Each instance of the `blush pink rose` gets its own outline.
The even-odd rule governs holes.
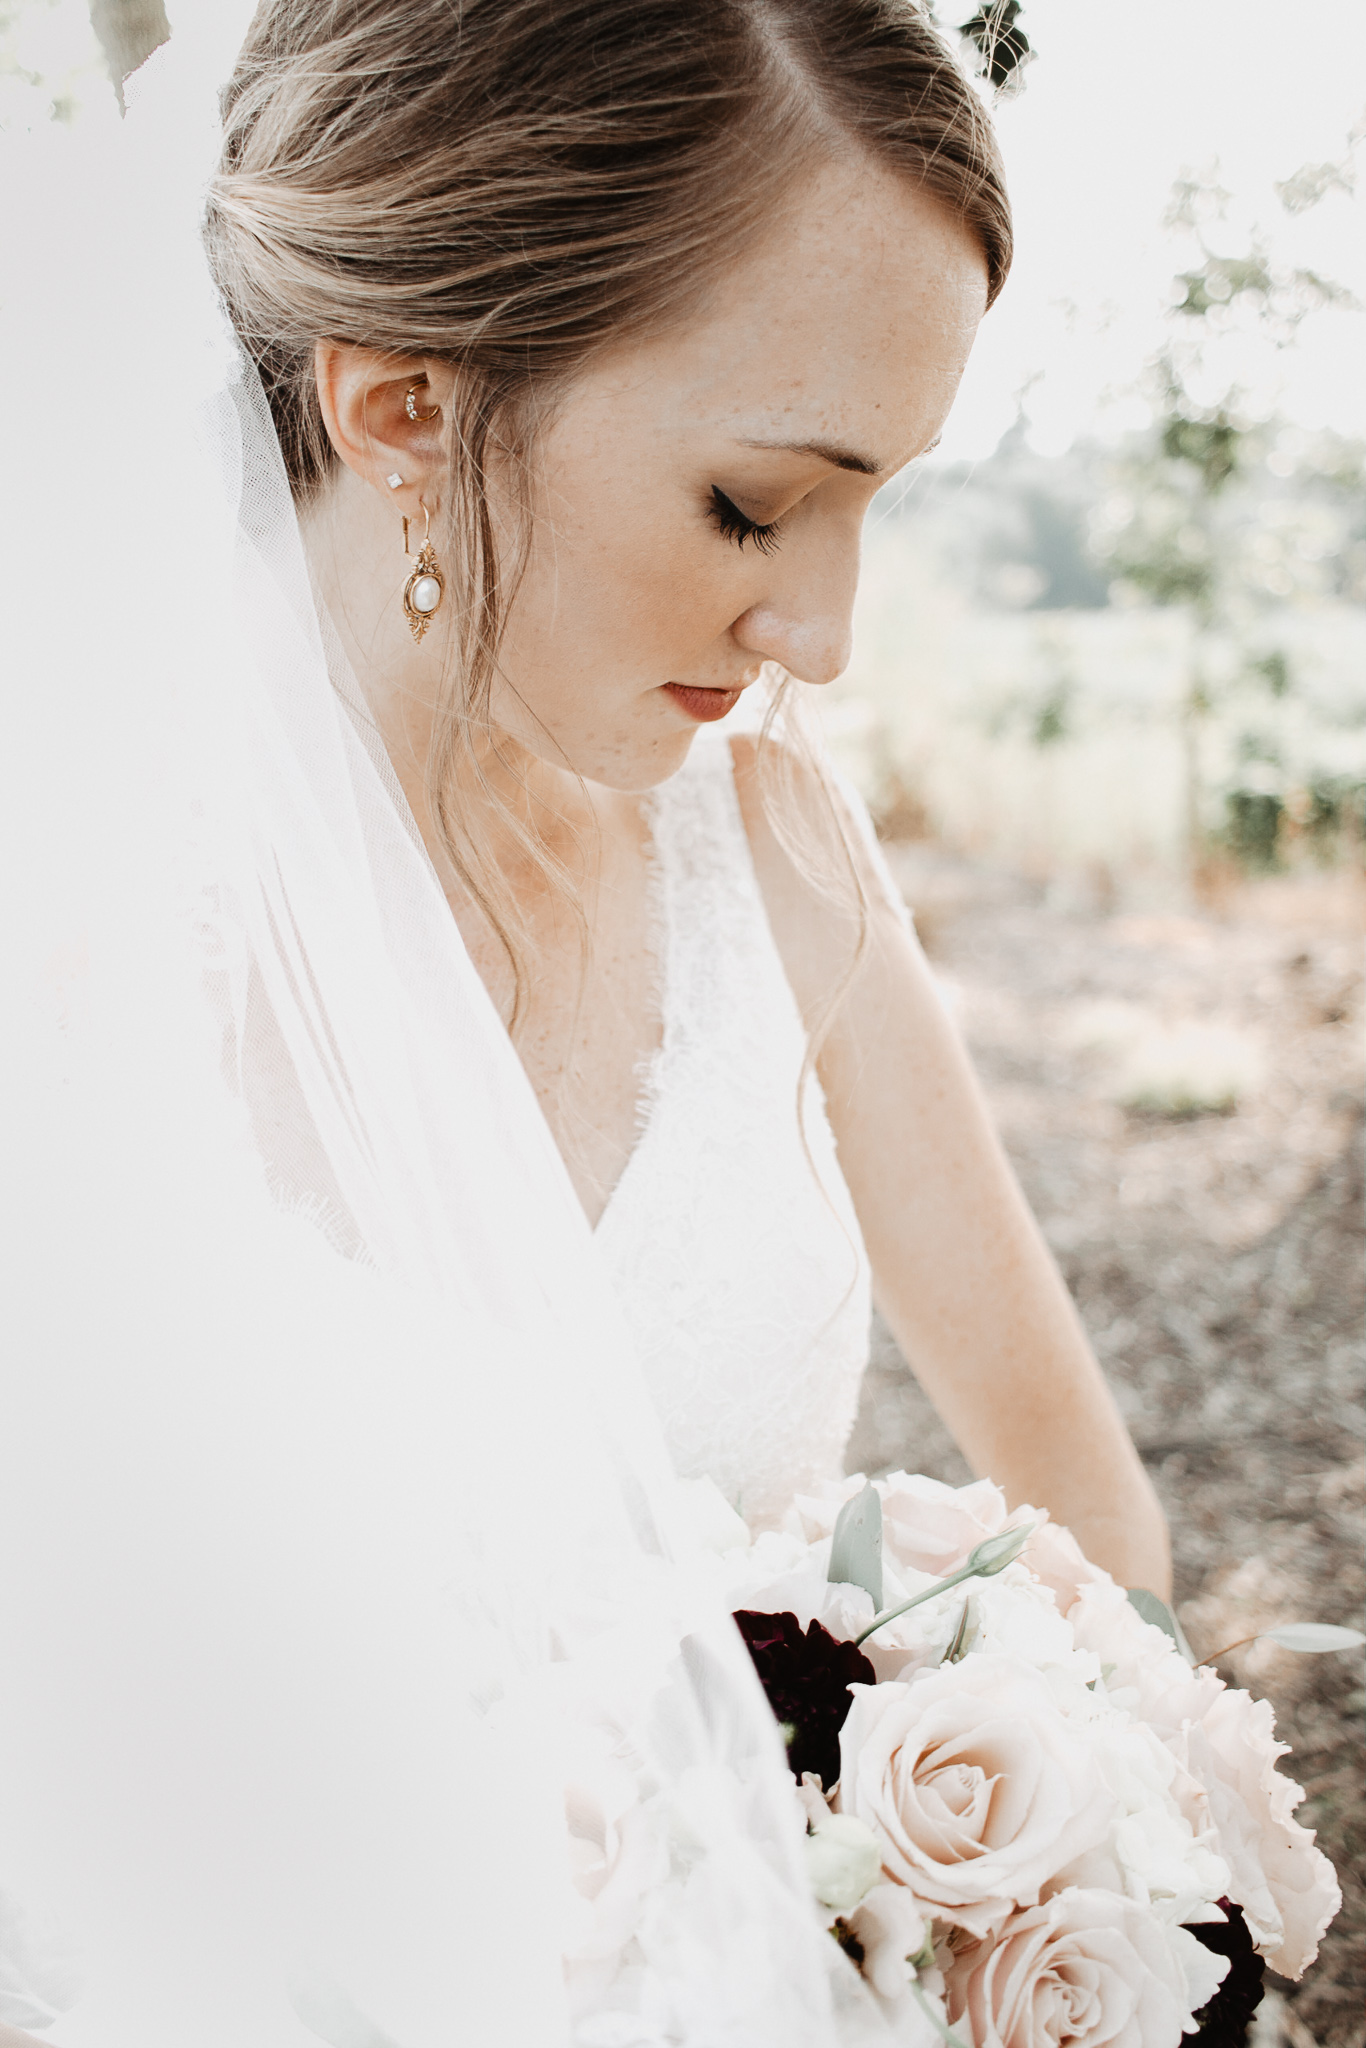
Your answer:
[[[965,1561],[972,1548],[1004,1527],[1009,1517],[1004,1495],[989,1479],[954,1488],[924,1475],[897,1472],[875,1482],[882,1503],[884,1552],[890,1564],[937,1577],[948,1575]],[[841,1507],[865,1487],[866,1479],[860,1474],[826,1483],[817,1494],[797,1496],[783,1526],[805,1543],[815,1543],[831,1537]],[[1035,1510],[1022,1510],[1021,1519],[1043,1519]]]
[[[1010,1519],[1004,1495],[989,1479],[954,1488],[923,1475],[896,1472],[878,1484],[882,1496],[884,1542],[889,1556],[901,1566],[937,1577],[947,1576],[964,1563],[971,1551],[986,1538],[999,1532]]]
[[[969,2028],[975,2048],[1177,2048],[1193,2013],[1211,1997],[1229,1968],[1226,1958],[1214,1956],[1183,1929],[1165,1927],[1148,1909],[1110,1892],[1071,1888],[1012,1918],[996,1935],[959,1953],[946,1975],[949,2022]]]
[[[840,1735],[841,1769],[837,1805],[866,1822],[881,1839],[884,1874],[908,1889],[923,1914],[943,1917],[981,1938],[1017,1907],[1032,1904],[1061,1869],[1105,1838],[1117,1811],[1081,1730],[1064,1719],[1042,1674],[1008,1657],[982,1653],[911,1682],[850,1687],[854,1702]]]
[[[1089,1562],[1069,1529],[1051,1522],[1035,1529],[1021,1559],[1032,1573],[1053,1592],[1060,1613],[1067,1617],[1085,1585],[1111,1582],[1107,1573]]]

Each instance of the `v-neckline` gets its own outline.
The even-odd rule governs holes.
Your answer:
[[[648,1152],[657,1127],[660,1096],[660,1070],[666,1045],[662,1039],[646,1062],[637,1100],[637,1135],[631,1150],[595,1222],[589,1224],[594,1237],[600,1235],[617,1206],[628,1181],[635,1177],[642,1156]],[[667,1029],[667,1014],[663,1021]]]
[[[647,941],[655,955],[654,987],[659,1039],[647,1058],[637,1063],[639,1079],[636,1097],[634,1142],[595,1221],[588,1219],[595,1239],[603,1230],[629,1180],[635,1177],[641,1157],[648,1151],[657,1125],[662,1064],[671,1036],[670,1002],[673,978],[669,970],[671,922],[662,843],[657,827],[660,806],[667,801],[666,791],[691,765],[691,756],[679,771],[645,797],[642,810],[648,836]]]

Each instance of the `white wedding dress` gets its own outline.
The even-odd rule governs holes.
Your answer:
[[[618,1293],[677,1471],[686,1478],[709,1477],[751,1524],[774,1524],[794,1494],[840,1472],[868,1353],[870,1298],[868,1263],[817,1079],[809,1073],[804,1086],[805,1145],[796,1109],[807,1045],[801,1018],[770,928],[737,796],[729,744],[720,732],[703,732],[682,769],[651,798],[662,976],[663,1040],[646,1076],[640,1137],[595,1234]]]
[[[866,1341],[868,1277],[816,1087],[797,1126],[803,1031],[764,917],[725,750],[709,737],[656,801],[667,1013],[641,1141],[594,1241],[532,1089],[470,958],[318,610],[265,395],[224,332],[197,229],[239,5],[185,6],[139,112],[108,129],[0,136],[0,183],[25,199],[0,210],[0,355],[9,389],[80,391],[82,403],[18,409],[0,503],[7,748],[0,750],[0,853],[24,885],[0,898],[10,1031],[0,1083],[0,1325],[10,1337],[0,1382],[0,2025],[58,2029],[61,2048],[441,2048],[455,2040],[553,2048],[889,2048],[885,2017],[813,1910],[801,1829],[779,1734],[678,1495],[649,1395],[664,1413],[676,1459],[758,1516],[840,1460]]]

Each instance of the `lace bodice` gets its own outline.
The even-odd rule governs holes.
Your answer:
[[[737,797],[729,746],[720,735],[703,733],[684,767],[651,800],[661,928],[663,1035],[646,1080],[641,1138],[598,1224],[597,1239],[617,1285],[677,1468],[684,1477],[709,1476],[752,1524],[776,1521],[793,1494],[840,1470],[868,1350],[870,1294],[866,1255],[815,1075],[807,1079],[804,1107],[807,1149],[798,1126],[797,1095],[806,1048],[805,1031],[768,922]]]

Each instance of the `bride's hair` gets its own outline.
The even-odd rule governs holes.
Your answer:
[[[823,155],[860,151],[937,197],[979,240],[994,298],[1011,260],[1010,212],[991,127],[975,89],[916,0],[262,0],[224,99],[225,141],[205,224],[212,265],[234,323],[264,382],[293,489],[302,501],[324,483],[336,460],[323,423],[312,365],[318,339],[344,340],[397,356],[434,355],[457,369],[442,543],[454,602],[455,655],[428,767],[433,817],[450,860],[506,945],[514,980],[514,1021],[524,985],[522,920],[460,794],[472,776],[499,802],[479,763],[495,735],[488,710],[503,621],[526,549],[497,549],[488,486],[493,465],[516,476],[558,391],[597,350],[682,319],[761,227],[796,174]],[[505,822],[544,869],[548,857],[508,804]]]

